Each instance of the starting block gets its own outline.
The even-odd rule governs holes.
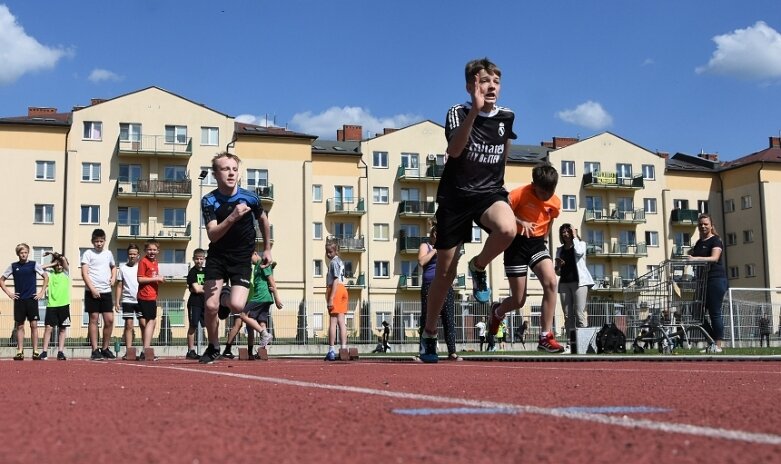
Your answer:
[[[136,361],[137,359],[137,355],[136,348],[134,347],[128,347],[126,351],[126,359],[129,361]]]
[[[244,361],[250,360],[249,353],[247,348],[239,348],[239,355],[238,359]]]
[[[349,361],[350,359],[349,349],[341,348],[339,351],[339,360],[344,361]]]
[[[262,360],[266,361],[270,358],[268,358],[268,353],[267,348],[263,347],[258,349],[256,358]]]
[[[145,348],[144,351],[144,355],[145,361],[153,361],[155,360],[155,356],[154,349],[152,348]]]
[[[350,360],[358,360],[359,358],[358,349],[356,348],[349,348],[349,356]]]

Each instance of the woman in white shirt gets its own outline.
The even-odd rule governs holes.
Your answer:
[[[587,315],[585,311],[589,288],[595,284],[587,268],[585,259],[586,253],[586,243],[580,239],[577,229],[573,230],[571,224],[563,224],[559,230],[561,245],[556,252],[555,267],[556,273],[560,276],[558,290],[565,317],[565,327],[568,333],[576,327],[588,327]]]

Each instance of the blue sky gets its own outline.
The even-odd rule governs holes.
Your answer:
[[[448,107],[469,98],[464,89],[463,66],[470,59],[488,55],[503,71],[501,104],[516,111],[518,143],[537,144],[554,136],[590,136],[608,130],[647,149],[677,153],[718,153],[722,159],[732,159],[766,148],[769,136],[778,136],[781,130],[781,4],[778,0],[736,1],[693,1],[571,0],[484,2],[414,0],[274,1],[168,1],[146,0],[108,1],[0,0],[0,116],[26,115],[27,106],[54,106],[62,111],[89,103],[90,98],[109,98],[155,85],[248,122],[270,123],[332,139],[342,123],[362,124],[368,137],[386,127],[400,127],[426,118],[442,124]]]

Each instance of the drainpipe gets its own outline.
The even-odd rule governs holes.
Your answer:
[[[371,247],[368,246],[369,242],[368,225],[371,223],[368,219],[370,206],[371,202],[368,196],[369,192],[368,191],[369,186],[368,183],[368,166],[365,162],[362,155],[359,161],[363,166],[358,168],[364,170],[364,174],[358,179],[365,179],[366,181],[365,205],[367,218],[367,229],[364,234],[367,253],[367,261],[365,273],[366,277],[367,300],[370,294],[370,286],[371,276],[368,270],[371,263],[370,254]],[[388,233],[391,233],[390,229]]]
[[[769,260],[767,250],[767,243],[768,237],[766,233],[765,197],[765,185],[767,182],[761,180],[761,173],[764,168],[765,161],[761,161],[759,169],[757,173],[757,180],[759,188],[760,225],[760,229],[762,233],[762,250],[764,274],[764,287],[767,288],[771,287],[769,272]]]
[[[719,183],[720,183],[719,190],[721,206],[721,223],[723,228],[722,231],[725,235],[727,233],[726,214],[724,210],[724,188],[723,171],[720,171],[718,175]],[[722,253],[724,257],[725,270],[729,280],[728,253],[728,248],[725,243]]]
[[[670,189],[662,189],[662,204],[663,230],[663,236],[665,237],[664,244],[664,260],[668,259],[668,257],[672,257],[672,253],[670,252],[669,245],[670,241],[668,237],[671,232],[671,219],[668,215],[667,207]]]
[[[66,133],[64,156],[63,188],[63,200],[62,223],[62,227],[61,240],[62,248],[60,252],[63,256],[67,256],[66,247],[66,235],[67,213],[68,199],[67,195],[68,191],[68,174],[69,166],[68,143],[70,128]],[[75,258],[80,260],[80,257]]]

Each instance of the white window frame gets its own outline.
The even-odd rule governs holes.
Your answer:
[[[317,203],[321,203],[323,200],[323,189],[321,184],[313,184],[312,187],[312,201]]]
[[[698,200],[697,203],[697,207],[699,214],[708,214],[709,212],[709,201],[707,200]]]
[[[373,204],[389,204],[389,187],[373,187]]]
[[[657,199],[655,198],[644,198],[643,200],[644,212],[647,214],[656,214],[658,213],[657,206]]]
[[[81,180],[82,182],[95,183],[99,183],[101,180],[101,163],[89,162],[82,162]]]
[[[632,163],[616,163],[616,179],[631,179],[633,174],[632,167]]]
[[[163,227],[186,227],[186,208],[175,208],[167,207],[163,209]]]
[[[139,164],[130,164],[120,163],[119,168],[118,176],[117,178],[119,182],[127,182],[134,183],[141,178],[142,172],[142,166]],[[127,176],[122,176],[121,172],[123,168],[127,170]],[[138,174],[134,176],[134,170]]]
[[[323,260],[319,259],[317,259],[313,261],[313,277],[323,277]]]
[[[646,245],[650,247],[659,247],[659,235],[658,231],[646,231],[645,233]]]
[[[201,146],[219,146],[219,128],[217,127],[201,126]]]
[[[40,160],[36,161],[35,180],[42,181],[51,181],[55,180],[55,161]]]
[[[321,222],[314,222],[313,225],[313,239],[316,240],[323,240],[323,223]]]
[[[575,160],[561,160],[561,170],[560,175],[563,177],[572,177],[576,176],[575,167]]]
[[[187,171],[186,166],[178,165],[168,165],[164,167],[163,171],[164,173],[163,180],[176,182],[183,181],[187,179]]]
[[[186,249],[161,248],[158,258],[160,263],[183,264],[187,263]]]
[[[246,181],[248,188],[252,189],[258,187],[267,187],[269,184],[269,174],[267,169],[247,169],[247,176]]]
[[[175,125],[165,125],[165,143],[170,144],[176,144],[183,145],[187,144],[187,126]]]
[[[728,246],[732,246],[737,245],[737,234],[734,232],[730,232],[726,234],[725,241],[725,245]]]
[[[730,213],[735,211],[735,204],[734,199],[726,199],[728,200],[724,200],[724,212],[726,213]]]
[[[747,230],[743,230],[743,243],[752,243],[754,242],[753,229],[749,229]]]
[[[80,224],[89,225],[98,225],[100,222],[100,205],[81,205],[80,210]],[[85,212],[86,214],[86,221],[85,218]]]
[[[756,277],[756,268],[755,264],[751,263],[745,265],[745,276],[748,277]]]
[[[390,265],[389,261],[385,261],[379,260],[374,262],[373,266],[374,278],[390,278]]]
[[[385,169],[389,168],[388,161],[388,151],[374,151],[372,157],[372,168]]]
[[[141,130],[141,124],[137,123],[120,123],[120,131],[119,140],[125,142],[140,142],[142,133]]]
[[[471,235],[472,243],[478,243],[482,242],[482,230],[480,227],[473,223],[472,226],[472,231]]]
[[[577,211],[577,199],[576,195],[563,194],[562,197],[562,211]]]
[[[51,261],[48,259],[44,256],[44,253],[54,251],[53,247],[47,246],[33,246],[30,252],[29,260],[34,261],[39,264],[43,265]]]
[[[34,224],[54,224],[54,204],[34,204]],[[48,216],[49,220],[46,220]]]
[[[741,209],[748,209],[752,208],[752,199],[751,195],[743,195],[745,196],[741,196]]]
[[[374,235],[373,239],[377,241],[390,241],[390,225],[387,223],[375,223],[373,226],[373,235]]]
[[[102,122],[98,121],[84,121],[83,126],[83,140],[98,141],[102,141]]]
[[[201,171],[207,171],[207,174],[201,182],[203,186],[216,186],[217,182],[212,169],[211,166],[205,166],[200,168]]]
[[[601,171],[601,163],[596,161],[585,161],[584,164],[584,173],[590,173],[597,172]]]
[[[644,180],[656,180],[655,173],[655,166],[651,164],[643,164],[641,168],[642,168],[642,171]]]
[[[739,266],[730,266],[728,269],[729,274],[729,278],[734,279],[740,278],[739,270]]]

